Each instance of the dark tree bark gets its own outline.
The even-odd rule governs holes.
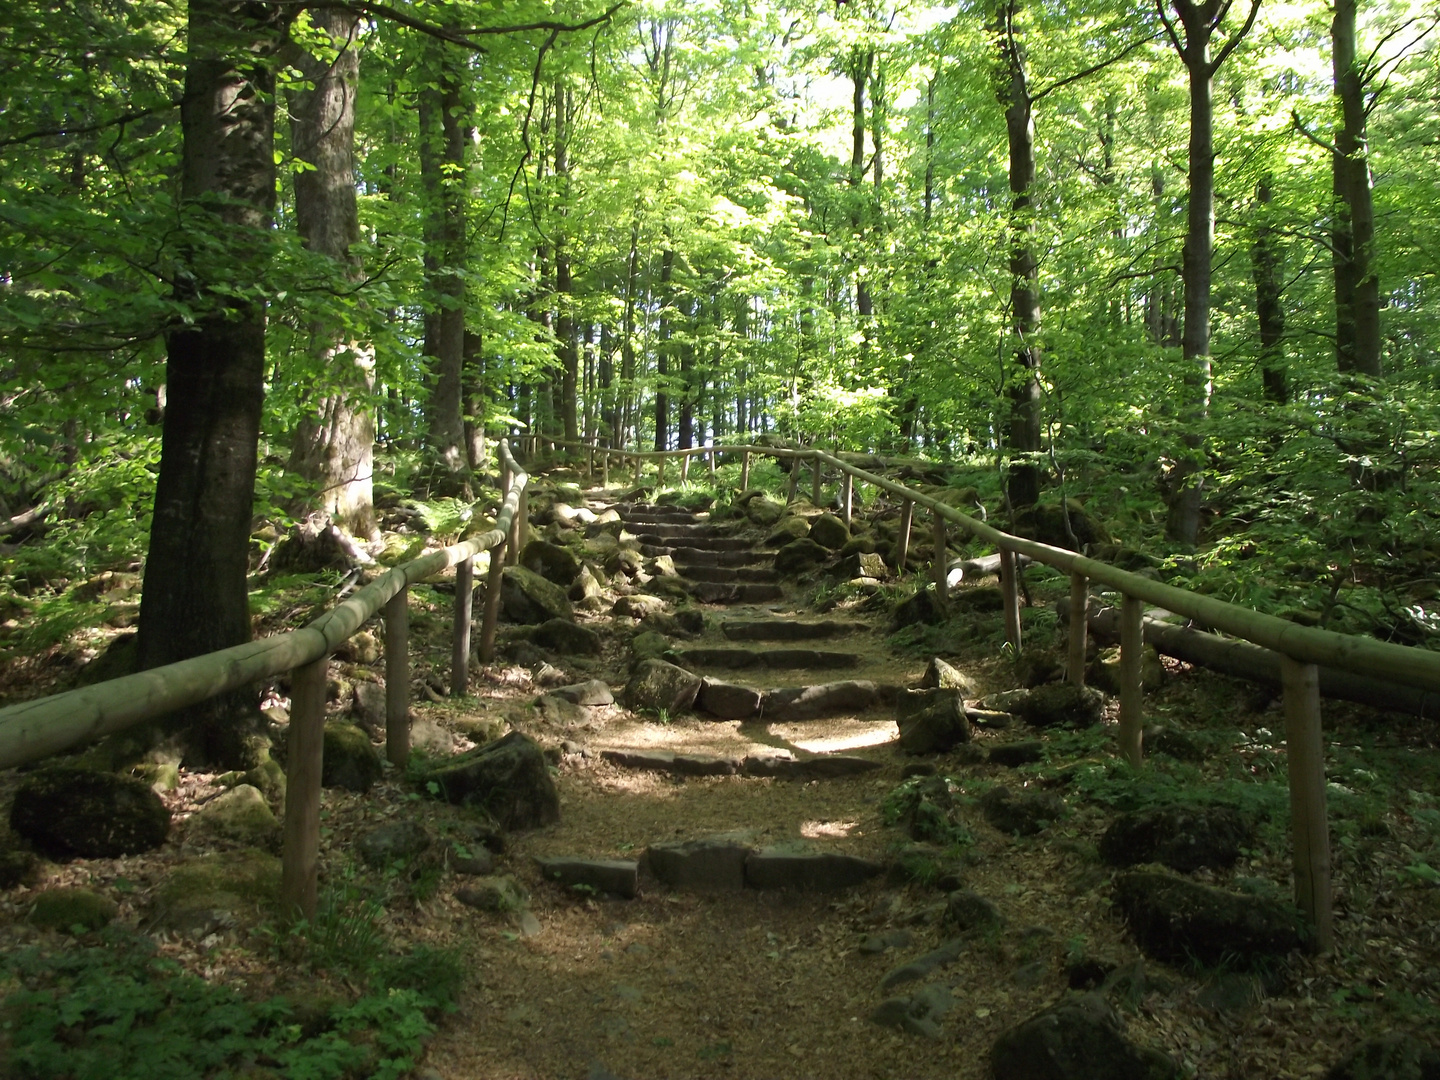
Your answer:
[[[616,438],[621,446],[626,440],[626,432],[635,425],[635,445],[639,448],[639,427],[636,421],[635,388],[636,366],[635,337],[640,268],[639,258],[640,221],[638,207],[631,224],[630,247],[627,263],[624,307],[622,321],[621,365],[621,395],[620,415]]]
[[[466,209],[465,152],[467,118],[463,73],[457,58],[444,45],[431,48],[430,59],[435,78],[426,82],[419,94],[420,156],[422,183],[425,193],[427,278],[433,312],[426,326],[425,354],[431,358],[431,391],[425,407],[427,448],[434,459],[437,486],[448,493],[469,493],[469,474],[464,442],[462,370],[464,354],[465,290],[460,270],[465,258]]]
[[[191,0],[188,18],[188,56],[181,118],[184,142],[182,195],[190,228],[211,233],[224,250],[218,258],[206,243],[197,244],[179,276],[178,299],[195,303],[203,313],[192,324],[169,335],[161,460],[142,594],[138,654],[142,668],[151,668],[246,642],[251,636],[247,578],[254,482],[265,373],[265,308],[259,300],[214,297],[213,288],[228,281],[250,285],[262,279],[272,248],[271,228],[275,197],[273,60],[285,33],[281,6],[232,0]],[[254,690],[212,699],[174,718],[190,761],[225,767],[246,766],[251,750],[249,739],[261,729]]]
[[[849,177],[853,200],[852,229],[856,250],[854,258],[856,312],[862,336],[859,345],[859,369],[868,370],[869,337],[873,313],[873,300],[862,251],[865,245],[865,217],[861,193],[865,175],[865,149],[866,119],[865,92],[875,66],[875,50],[856,47],[852,51],[848,73],[852,81],[852,154]]]
[[[1182,340],[1184,398],[1180,410],[1184,451],[1177,459],[1172,477],[1166,531],[1169,538],[1191,547],[1197,542],[1203,498],[1203,434],[1212,388],[1212,368],[1210,354],[1210,313],[1214,228],[1213,76],[1253,25],[1261,0],[1252,0],[1246,23],[1226,39],[1217,56],[1211,59],[1211,43],[1231,5],[1231,0],[1171,0],[1179,27],[1156,2],[1167,33],[1189,74],[1190,132],[1188,159],[1187,229],[1183,252],[1184,324]]]
[[[1009,439],[1011,455],[1035,455],[1041,450],[1042,390],[1039,381],[1041,354],[1038,338],[1040,319],[1038,264],[1033,247],[1034,225],[1031,192],[1035,179],[1033,103],[1021,48],[1013,28],[1019,9],[1018,0],[1008,0],[997,9],[996,28],[999,59],[996,82],[998,102],[1005,107],[1011,199],[1009,268],[1011,280],[1010,302],[1013,340],[1011,353]],[[1011,462],[1007,492],[1012,507],[1030,506],[1039,500],[1040,468],[1032,458]]]
[[[565,219],[569,185],[569,147],[570,125],[573,118],[573,97],[562,81],[557,81],[554,92],[554,171],[558,204],[554,232],[555,284],[556,317],[555,328],[561,365],[560,414],[566,439],[575,440],[579,438],[578,408],[579,355],[573,315],[573,278],[567,243]]]
[[[359,80],[358,17],[339,8],[311,8],[312,25],[327,36],[339,53],[331,63],[302,52],[297,65],[314,87],[291,96],[292,141],[296,157],[312,167],[294,174],[296,228],[307,248],[334,260],[351,281],[359,277],[359,266],[350,249],[360,238],[354,175],[355,97]],[[291,467],[316,485],[319,507],[357,535],[370,536],[376,532],[373,499],[374,414],[370,399],[373,389],[373,351],[368,342],[347,340],[343,327],[318,324],[311,327],[311,349],[327,388],[297,425],[292,442]]]
[[[1274,227],[1268,215],[1272,197],[1270,185],[1271,178],[1267,175],[1258,182],[1256,194],[1258,217],[1251,251],[1260,342],[1260,360],[1265,400],[1282,405],[1288,402],[1287,372],[1283,345],[1285,318],[1282,296],[1282,258]]]
[[[681,397],[679,421],[677,431],[677,449],[691,449],[695,442],[696,372],[694,342],[698,334],[699,306],[693,299],[689,303],[687,338],[680,348],[680,381]]]
[[[1334,0],[1332,27],[1332,59],[1335,94],[1338,100],[1341,121],[1336,131],[1332,163],[1334,206],[1331,229],[1336,305],[1337,370],[1379,378],[1381,373],[1380,290],[1373,260],[1375,221],[1368,159],[1365,72],[1356,55],[1356,24],[1357,0]]]
[[[669,356],[672,345],[673,327],[673,295],[672,284],[675,254],[672,248],[667,246],[662,255],[659,300],[660,310],[658,340],[656,351],[656,374],[654,450],[660,451],[668,448],[669,398]]]

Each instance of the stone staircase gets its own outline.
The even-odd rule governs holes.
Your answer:
[[[734,535],[733,528],[707,522],[700,514],[645,504],[623,504],[617,508],[628,530],[637,537],[642,554],[650,558],[669,556],[693,597],[705,604],[762,603],[782,599],[783,591],[774,568],[762,564],[770,561],[765,553],[756,551],[752,540]]]

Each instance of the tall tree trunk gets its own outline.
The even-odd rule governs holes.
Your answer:
[[[275,197],[273,60],[285,32],[280,5],[232,0],[191,0],[188,15],[188,54],[182,110],[182,195],[200,228],[225,249],[217,258],[203,241],[192,250],[179,277],[178,298],[202,309],[198,319],[169,335],[161,458],[142,592],[138,652],[141,668],[151,668],[246,642],[251,635],[247,577],[254,484],[265,375],[265,308],[260,300],[214,294],[217,285],[261,282],[272,250],[271,229]],[[261,730],[254,689],[211,699],[174,719],[184,732],[188,760],[225,767],[245,766],[252,752],[249,739]]]
[[[1332,27],[1332,60],[1335,94],[1338,100],[1341,121],[1336,131],[1332,161],[1334,206],[1331,229],[1335,287],[1337,368],[1341,372],[1354,372],[1375,378],[1382,376],[1379,279],[1373,264],[1375,222],[1368,159],[1365,72],[1356,55],[1356,26],[1357,0],[1334,0]]]
[[[1041,354],[1038,338],[1040,319],[1038,264],[1033,248],[1034,227],[1031,192],[1035,177],[1033,106],[1023,56],[1014,28],[1019,10],[1018,0],[1009,0],[998,8],[996,26],[1001,63],[996,80],[998,102],[1005,107],[1009,160],[1009,184],[1012,195],[1010,221],[1011,328],[1013,336],[1011,357],[1009,439],[1012,457],[1007,491],[1012,507],[1032,506],[1039,498],[1040,469],[1032,456],[1016,461],[1013,456],[1038,454],[1041,449],[1042,389],[1039,382]]]
[[[1283,345],[1285,318],[1282,297],[1282,257],[1269,212],[1272,196],[1270,185],[1271,178],[1267,173],[1257,184],[1258,221],[1252,246],[1252,261],[1260,342],[1260,362],[1265,400],[1284,405],[1288,400],[1287,373]]]
[[[680,350],[680,371],[681,393],[680,413],[677,435],[677,449],[691,449],[695,443],[695,406],[696,402],[694,341],[698,335],[699,304],[693,298],[689,303],[687,337]]]
[[[624,308],[622,319],[621,368],[621,390],[623,401],[616,437],[621,445],[625,443],[626,434],[637,414],[635,400],[636,357],[635,348],[636,312],[638,303],[639,279],[639,248],[640,220],[637,206],[631,225],[629,257],[627,263]],[[639,427],[636,423],[635,442],[639,449]]]
[[[350,250],[360,237],[354,174],[355,99],[359,77],[358,16],[340,9],[321,7],[310,9],[311,23],[338,52],[332,63],[303,52],[297,64],[313,88],[293,95],[291,103],[292,142],[296,158],[310,166],[294,176],[296,228],[307,249],[332,258],[351,281],[359,277],[359,261]],[[377,529],[373,506],[374,411],[372,406],[374,353],[370,343],[346,339],[345,327],[318,323],[311,327],[311,349],[324,391],[298,423],[292,441],[291,467],[317,486],[320,508],[357,535],[372,536]]]
[[[852,101],[852,154],[849,178],[853,201],[852,226],[855,247],[854,260],[856,313],[861,337],[859,344],[859,370],[868,371],[869,332],[873,313],[873,300],[863,253],[865,245],[865,216],[861,192],[865,174],[865,145],[866,123],[865,91],[874,67],[875,54],[873,49],[863,49],[857,46],[852,51],[850,71],[853,86]]]
[[[673,328],[673,306],[672,283],[675,253],[668,244],[662,255],[659,304],[660,308],[658,341],[656,351],[656,374],[654,450],[660,451],[668,448],[669,398],[669,358]]]
[[[431,391],[425,407],[427,449],[434,458],[437,487],[448,494],[469,494],[469,481],[462,414],[465,311],[465,287],[461,271],[465,257],[466,206],[465,155],[467,116],[462,70],[449,49],[438,44],[429,51],[435,78],[427,81],[419,93],[420,161],[429,227],[427,231],[428,283],[434,315],[432,324],[427,326],[426,353],[431,359]]]
[[[574,320],[572,271],[567,245],[565,217],[569,193],[569,140],[574,98],[561,80],[557,80],[554,92],[554,172],[558,204],[554,231],[555,247],[555,297],[557,313],[555,326],[562,373],[560,385],[560,412],[566,440],[575,440],[579,438],[578,405],[579,358]]]
[[[1172,21],[1161,12],[1169,36],[1188,72],[1190,109],[1187,222],[1182,264],[1184,294],[1183,365],[1182,380],[1184,388],[1180,412],[1184,450],[1178,457],[1173,472],[1166,531],[1169,538],[1191,547],[1197,542],[1203,498],[1204,434],[1212,388],[1212,370],[1210,354],[1210,306],[1214,229],[1214,166],[1212,85],[1215,72],[1252,26],[1261,0],[1253,0],[1245,25],[1229,37],[1213,61],[1209,45],[1230,7],[1229,0],[1171,0],[1184,37]]]

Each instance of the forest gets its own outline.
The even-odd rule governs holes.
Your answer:
[[[1120,1055],[1073,1077],[1412,1076],[1440,1069],[1433,1028],[1440,812],[1434,807],[1433,695],[1371,689],[1324,705],[1314,659],[1265,654],[1280,676],[1223,680],[1161,635],[1206,628],[1149,625],[1138,601],[950,531],[943,510],[1312,630],[1431,650],[1440,645],[1440,11],[1417,0],[68,0],[0,13],[0,702],[8,704],[286,634],[427,552],[445,572],[387,594],[337,648],[31,773],[37,755],[5,757],[9,831],[0,830],[0,1052],[22,1076],[1028,1076],[1032,1034],[1053,1008]],[[47,787],[129,784],[154,806],[143,838],[96,850],[45,847]],[[1146,888],[1201,890],[1233,910],[1277,919],[1260,942],[1147,939]],[[1301,896],[1293,679],[1314,691],[1311,795],[1324,927]],[[456,771],[490,752],[528,761],[535,790],[507,815],[451,795]],[[872,1001],[873,956],[934,948],[884,976],[883,990],[951,967],[951,979]],[[304,712],[315,724],[311,810],[288,805]],[[292,822],[310,813],[309,902],[291,911]],[[723,903],[674,868],[696,853],[731,861]],[[640,453],[754,447],[692,458],[683,471]],[[446,553],[475,536],[506,537],[476,562]],[[1070,625],[1080,600],[1117,606]]]

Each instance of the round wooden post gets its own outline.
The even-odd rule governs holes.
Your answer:
[[[658,457],[657,472],[657,487],[664,487],[664,482],[665,468],[666,460],[663,455]]]
[[[490,564],[487,576],[480,642],[478,652],[481,662],[489,663],[494,658],[503,576],[505,543],[503,542],[490,551]]]
[[[587,479],[593,483],[595,468],[595,461],[596,453],[594,445],[591,444],[587,446],[587,468],[586,475]]]
[[[522,549],[529,541],[530,530],[529,526],[528,497],[528,488],[520,491],[518,505],[516,516],[518,522],[517,539],[517,548]],[[519,552],[515,555],[518,561]]]
[[[601,454],[602,480],[602,487],[608,488],[610,483],[610,455],[608,450],[603,450]]]
[[[750,452],[747,450],[741,452],[740,490],[743,492],[749,488],[750,466]]]
[[[852,523],[853,497],[853,476],[846,471],[843,475],[841,499],[842,520],[848,530]]]
[[[463,697],[468,689],[468,665],[470,648],[473,593],[473,557],[456,564],[454,616],[452,632],[451,696]]]
[[[384,613],[386,688],[386,731],[388,760],[397,767],[404,768],[409,761],[409,739],[408,585],[387,602]]]
[[[1085,686],[1085,666],[1087,646],[1088,598],[1088,580],[1084,574],[1076,572],[1070,576],[1070,619],[1067,661],[1067,677],[1069,682],[1077,686]]]
[[[716,453],[712,447],[707,455],[708,459],[708,470],[710,479],[712,484],[715,482],[717,469]]]
[[[1280,664],[1286,725],[1287,757],[1291,803],[1295,902],[1314,927],[1316,949],[1324,954],[1334,949],[1334,934],[1322,727],[1317,665],[1303,663],[1281,654]]]
[[[999,575],[1006,632],[1006,639],[1017,658],[1023,646],[1020,616],[1018,570],[1016,557],[1014,551],[1001,547]]]
[[[681,455],[679,464],[680,478],[680,482],[682,485],[688,482],[688,471],[691,454],[687,451]]]
[[[901,516],[898,531],[897,548],[896,553],[897,573],[901,574],[905,572],[912,527],[914,504],[912,500],[906,498],[902,504]]]
[[[1143,690],[1142,685],[1143,615],[1144,605],[1140,599],[1125,595],[1121,610],[1120,717],[1119,741],[1122,755],[1132,766],[1139,767],[1143,760]]]
[[[638,488],[642,481],[643,465],[643,458],[637,453],[635,456],[635,484]]]
[[[819,507],[821,498],[821,462],[818,456],[813,459],[812,472],[812,496],[811,501],[812,505]]]
[[[293,670],[291,674],[291,719],[288,736],[286,790],[282,864],[281,907],[285,918],[311,918],[315,914],[317,903],[319,824],[323,762],[324,719],[329,655]]]
[[[933,569],[933,579],[935,583],[937,602],[942,611],[948,609],[948,548],[946,519],[936,511],[933,515],[933,542],[934,546]]]
[[[513,516],[511,520],[508,539],[506,545],[506,565],[517,565],[518,561],[521,541],[521,519],[518,510]]]
[[[787,487],[786,501],[787,505],[793,504],[796,500],[798,490],[800,463],[798,458],[791,458],[792,466]]]

